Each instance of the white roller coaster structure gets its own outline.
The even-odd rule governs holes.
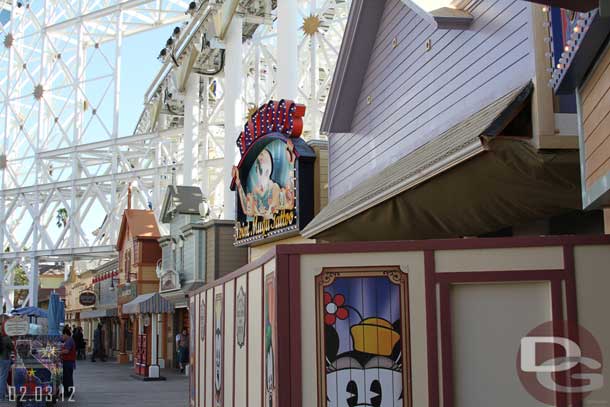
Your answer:
[[[308,106],[305,137],[316,138],[349,9],[349,0],[227,0],[223,2],[168,0],[4,0],[1,6],[10,19],[1,27],[0,62],[0,163],[0,282],[4,309],[12,309],[15,290],[29,290],[23,305],[37,305],[39,265],[46,263],[70,265],[73,261],[106,258],[115,255],[114,244],[130,186],[133,192],[133,206],[159,211],[164,190],[171,182],[201,186],[209,202],[213,217],[231,216],[234,195],[225,193],[228,170],[235,160],[235,137],[249,110],[272,98],[295,98]],[[119,134],[121,57],[124,37],[168,25],[168,42],[149,49],[161,62],[160,70],[144,97],[144,108],[133,135]],[[30,284],[22,286],[14,285],[15,270],[24,269]]]

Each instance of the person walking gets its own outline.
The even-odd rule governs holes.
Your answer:
[[[180,335],[177,339],[178,339],[178,358],[180,370],[181,373],[184,373],[186,365],[189,363],[189,339],[188,334],[186,329],[183,329]]]
[[[77,352],[77,360],[81,360],[85,359],[84,354],[83,356],[84,344],[84,339],[81,327],[76,327],[75,331],[73,333],[73,338],[76,346]]]
[[[97,355],[103,362],[107,360],[106,359],[103,344],[103,333],[102,324],[98,322],[98,325],[94,333],[94,339],[93,337],[94,342],[92,358],[92,362],[94,362]]]
[[[74,382],[73,375],[76,365],[76,346],[70,329],[67,325],[62,332],[63,343],[61,352],[61,356],[63,364],[63,383],[64,395],[68,400],[74,392]]]
[[[4,400],[7,394],[7,380],[11,363],[11,354],[13,349],[13,345],[12,341],[9,336],[5,335],[3,328],[0,328],[0,401]],[[4,318],[0,319],[0,324],[4,324]]]

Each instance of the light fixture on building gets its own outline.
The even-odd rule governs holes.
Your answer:
[[[131,276],[135,276],[137,279],[137,273],[133,273],[129,272],[131,273],[127,273],[127,279],[125,283],[125,287],[130,288],[131,284]]]
[[[110,291],[114,291],[116,287],[115,286],[115,282],[116,280],[117,284],[119,283],[119,279],[114,277],[117,275],[118,275],[118,271],[113,271],[110,275],[111,280],[111,284],[109,288]]]

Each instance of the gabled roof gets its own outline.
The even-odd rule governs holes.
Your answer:
[[[327,231],[385,202],[391,202],[391,199],[413,189],[436,176],[470,159],[486,150],[484,137],[492,138],[499,135],[506,126],[524,106],[529,100],[533,87],[532,83],[528,83],[503,96],[473,115],[422,146],[363,182],[357,187],[329,203],[308,225],[301,234],[308,238],[328,238]],[[416,223],[410,219],[403,225]],[[413,239],[413,235],[404,238]],[[371,221],[373,225],[377,221]]]
[[[345,133],[350,131],[352,118],[357,104],[368,66],[385,6],[387,0],[353,0],[341,46],[325,111],[320,128],[321,133]],[[404,6],[409,8],[423,20],[436,29],[466,29],[473,20],[472,14],[460,9],[467,3],[462,0],[455,0],[451,3],[453,8],[443,8],[427,12],[418,5],[416,0],[400,0]]]
[[[186,214],[199,215],[199,205],[204,199],[202,191],[199,187],[191,186],[169,186],[166,191],[163,202],[160,217],[161,223],[168,223],[172,220],[172,215],[179,214]]]
[[[351,121],[360,93],[361,87],[368,65],[385,5],[387,0],[353,0],[350,10],[347,23],[338,57],[325,112],[322,121],[320,129],[322,133],[337,132],[349,132],[351,125]]]
[[[117,249],[120,250],[120,245],[124,238],[128,226],[131,236],[138,238],[157,238],[161,237],[158,227],[154,212],[150,210],[132,209],[126,209],[123,214],[121,225],[117,241]]]

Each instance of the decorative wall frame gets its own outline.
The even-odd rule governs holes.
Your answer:
[[[318,392],[318,406],[323,407],[338,405],[379,405],[397,407],[411,407],[411,376],[408,291],[408,275],[397,266],[325,268],[316,278],[316,332]]]

